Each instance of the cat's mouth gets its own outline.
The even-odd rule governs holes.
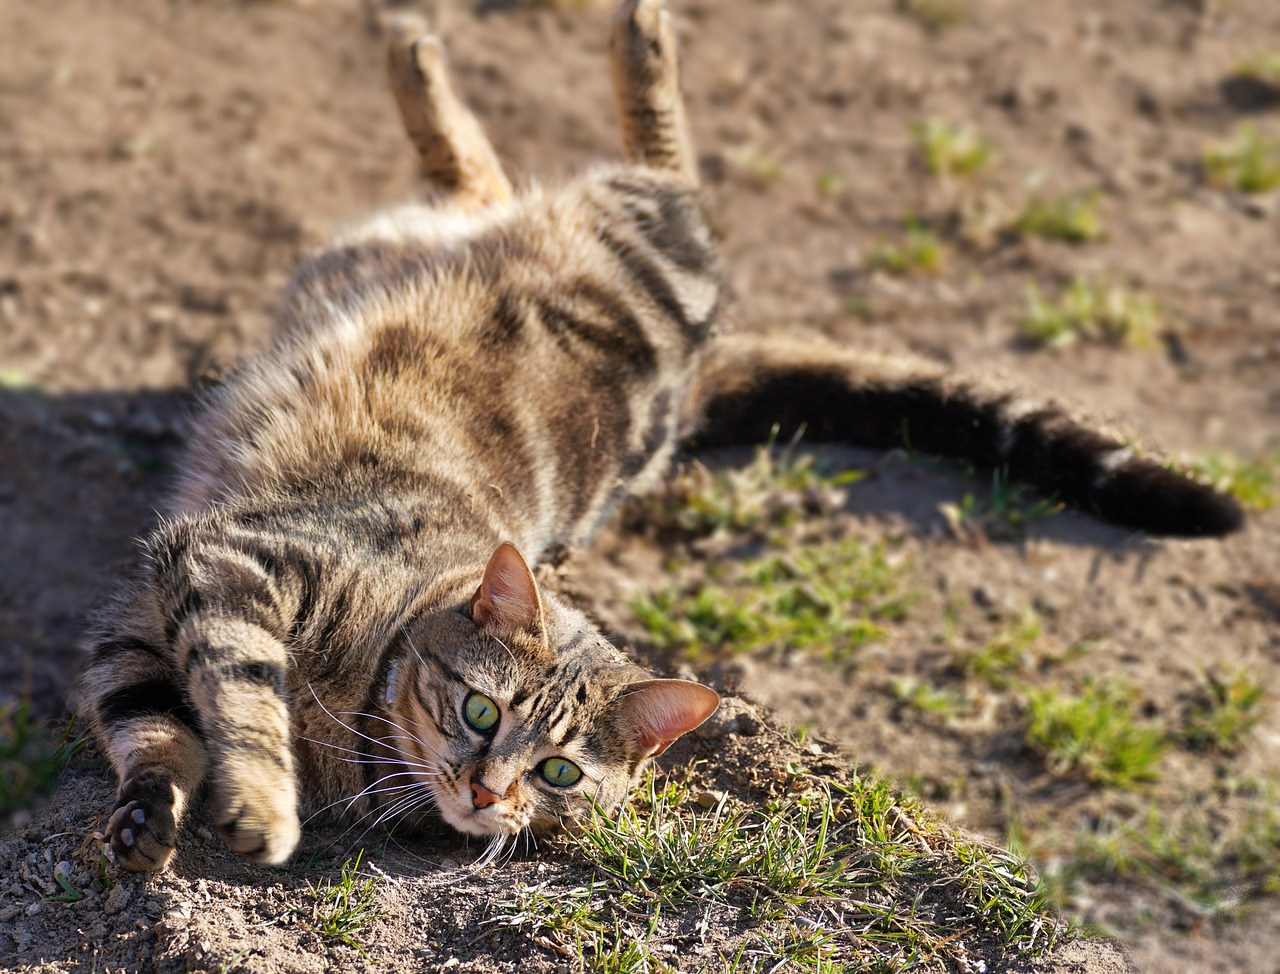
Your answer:
[[[501,804],[496,804],[483,808],[474,808],[469,798],[464,799],[460,796],[451,796],[452,800],[441,803],[441,812],[448,825],[465,834],[479,836],[494,836],[518,833],[527,823],[521,822],[517,813]]]

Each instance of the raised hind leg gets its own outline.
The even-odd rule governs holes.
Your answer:
[[[388,76],[407,134],[418,151],[424,176],[461,206],[474,209],[510,201],[513,191],[492,147],[473,114],[461,102],[449,81],[444,46],[438,37],[423,33],[423,23],[415,18],[402,17],[389,25]]]
[[[615,15],[611,43],[614,88],[625,151],[633,161],[678,175],[689,187],[698,184],[697,164],[684,103],[680,88],[678,53],[671,19],[663,0],[622,0]]]

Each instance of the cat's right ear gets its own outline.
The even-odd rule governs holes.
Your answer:
[[[470,606],[472,618],[479,629],[496,634],[506,634],[522,630],[535,630],[541,632],[543,628],[543,612],[539,593],[532,572],[516,547],[505,541],[495,550],[488,563],[481,582],[471,600]]]

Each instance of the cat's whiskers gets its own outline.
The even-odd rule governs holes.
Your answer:
[[[347,757],[342,759],[345,763],[354,764],[385,764],[394,761],[410,767],[420,769],[424,774],[439,775],[438,769],[433,765],[404,756],[402,752],[398,752],[395,759],[380,759],[361,751],[313,738],[302,737],[298,740],[344,752],[357,757]]]
[[[416,779],[416,773],[408,772],[400,772],[382,776],[354,795],[343,796],[315,811],[305,820],[304,825],[339,805],[346,805],[344,812],[349,813],[354,805],[363,797],[369,797],[379,794],[387,794],[427,787],[425,783],[417,780],[386,787],[379,787],[394,777],[410,774]],[[360,816],[364,818],[380,809],[382,805],[375,805]]]

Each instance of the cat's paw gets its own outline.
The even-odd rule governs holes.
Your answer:
[[[216,776],[210,783],[209,805],[216,825],[225,843],[231,850],[256,862],[278,865],[287,859],[299,841],[300,835],[296,790],[292,775],[283,775],[275,768],[272,772],[255,775]]]
[[[173,811],[172,786],[165,783],[144,780],[128,782],[122,789],[117,806],[110,817],[106,831],[117,862],[127,870],[138,872],[158,872],[166,868],[175,852],[177,825]]]

